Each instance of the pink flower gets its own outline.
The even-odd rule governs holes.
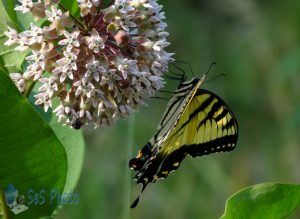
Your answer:
[[[54,110],[59,120],[75,128],[88,124],[93,124],[97,127],[102,126],[107,126],[137,110],[140,105],[145,105],[144,101],[146,97],[154,95],[156,90],[160,89],[164,86],[163,73],[168,70],[168,63],[173,60],[172,55],[165,50],[170,43],[166,40],[169,34],[166,30],[167,26],[162,8],[155,0],[116,0],[106,8],[97,0],[77,0],[81,11],[80,17],[75,18],[63,9],[57,0],[50,0],[34,2],[30,0],[18,0],[21,4],[15,9],[24,13],[31,13],[39,17],[46,17],[49,23],[41,28],[34,24],[30,24],[30,29],[20,33],[9,27],[5,34],[8,38],[4,45],[17,45],[14,49],[23,51],[30,48],[31,52],[26,59],[28,65],[23,75],[19,73],[12,73],[11,77],[21,92],[24,92],[29,81],[38,81],[42,84],[38,92],[35,96],[37,105],[42,105],[45,111],[52,107],[52,98],[59,97],[60,105]]]

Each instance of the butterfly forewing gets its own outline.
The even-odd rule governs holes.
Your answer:
[[[174,95],[169,102],[164,113],[157,129],[157,132],[151,140],[153,140],[152,144],[154,145],[158,143],[163,141],[169,134],[175,126],[179,120],[180,117],[184,111],[189,102],[193,96],[193,91],[197,85],[200,86],[199,79],[197,78],[192,79],[192,80],[185,82],[181,85],[181,88],[176,91],[175,91]]]
[[[198,89],[197,92],[190,103],[186,111],[181,116],[178,122],[162,146],[160,152],[164,158],[162,162],[161,167],[157,172],[157,177],[166,177],[170,171],[177,169],[184,158],[188,154],[194,157],[217,152],[229,151],[233,150],[237,142],[238,130],[237,124],[234,115],[224,101],[216,95],[208,91],[202,89]]]
[[[181,115],[185,109],[185,107],[192,97],[192,93],[200,79],[194,77],[192,80],[182,83],[181,88],[175,91],[174,95],[168,103],[167,107],[158,126],[156,134],[152,137],[148,143],[140,150],[136,158],[131,159],[129,163],[130,168],[135,169],[133,170],[139,171],[135,178],[139,175],[139,172],[142,173],[141,171],[148,167],[151,159],[155,157],[158,152],[163,144],[164,141],[168,138],[169,134],[173,129],[179,120]],[[152,165],[151,168],[156,165]]]

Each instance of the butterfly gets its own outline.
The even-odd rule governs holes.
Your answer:
[[[236,145],[238,137],[238,128],[237,121],[233,113],[224,101],[217,95],[207,90],[199,88],[207,74],[204,74],[201,79],[195,77],[188,81],[183,80],[179,85],[178,89],[174,93],[168,104],[155,134],[138,153],[137,156],[129,161],[129,167],[136,171],[135,180],[143,185],[141,194],[149,183],[153,183],[158,179],[167,177],[169,173],[178,169],[181,163],[187,155],[194,157],[205,155],[218,152],[227,152],[233,150]],[[133,208],[137,206],[141,193],[130,207]]]

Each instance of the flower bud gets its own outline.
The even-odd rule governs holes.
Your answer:
[[[118,46],[123,47],[124,47],[128,44],[129,40],[129,35],[126,31],[120,30],[119,30],[115,36],[114,34],[114,38]]]

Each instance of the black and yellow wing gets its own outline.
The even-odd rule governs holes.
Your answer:
[[[158,127],[157,132],[143,148],[139,152],[138,156],[130,161],[129,165],[137,172],[135,176],[137,183],[143,183],[143,191],[148,183],[154,182],[159,178],[166,178],[170,172],[176,170],[180,165],[183,159],[188,155],[193,157],[205,155],[212,153],[230,151],[234,149],[236,145],[238,136],[238,129],[237,122],[232,112],[223,100],[215,94],[209,91],[199,88],[204,78],[201,79],[195,78],[190,81],[184,82],[178,90],[174,94],[168,105],[163,117]],[[136,205],[139,199],[137,199],[132,208]]]

